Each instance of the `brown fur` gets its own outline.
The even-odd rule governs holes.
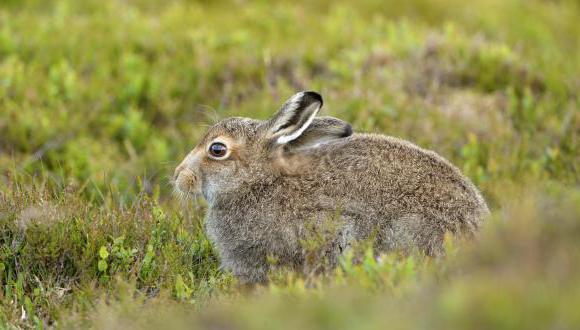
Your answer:
[[[232,118],[221,121],[208,130],[207,134],[176,170],[176,186],[179,191],[190,193],[201,193],[208,202],[206,225],[208,235],[219,251],[223,265],[244,283],[265,282],[269,266],[267,258],[272,255],[281,264],[299,269],[305,267],[306,252],[301,242],[306,236],[310,224],[320,225],[332,218],[340,227],[334,234],[327,256],[334,260],[355,240],[374,238],[377,249],[383,251],[419,249],[432,256],[442,253],[442,242],[445,232],[473,234],[489,211],[481,195],[473,184],[454,166],[437,154],[397,138],[373,134],[352,134],[351,126],[335,118],[325,117],[315,119],[297,139],[283,144],[276,143],[279,136],[297,131],[310,115],[315,117],[317,110],[312,105],[322,106],[318,94],[308,92],[299,94],[288,101],[273,119],[264,121],[241,118]],[[227,142],[232,154],[224,160],[215,160],[208,157],[207,148],[216,138]],[[280,121],[292,118],[285,127]],[[301,112],[299,117],[293,116],[292,111]]]

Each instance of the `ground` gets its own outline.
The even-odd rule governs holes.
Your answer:
[[[129,0],[121,1],[6,1],[0,3],[0,328],[79,327],[153,328],[157,325],[235,329],[258,328],[492,328],[580,328],[580,94],[580,8],[577,1],[556,0],[396,1],[178,1]],[[248,292],[238,286],[233,276],[219,269],[219,258],[203,232],[204,201],[181,202],[173,197],[168,177],[212,121],[234,115],[266,119],[292,94],[301,89],[317,90],[325,97],[324,113],[349,121],[358,132],[376,132],[401,137],[441,154],[462,169],[482,191],[493,212],[476,241],[446,240],[447,257],[434,259],[418,255],[384,255],[377,258],[363,245],[342,260],[339,268],[327,275],[306,278],[284,270],[273,271],[271,285]]]

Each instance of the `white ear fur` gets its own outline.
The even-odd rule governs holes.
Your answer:
[[[305,92],[300,92],[291,97],[282,107],[274,117],[270,121],[270,131],[274,138],[277,144],[285,144],[299,138],[307,129],[312,123],[323,103],[322,98],[318,93],[310,91]]]
[[[284,144],[294,140],[301,136],[305,130],[309,127],[320,109],[320,103],[314,103],[316,104],[309,105],[308,108],[312,107],[316,107],[317,108],[312,111],[312,113],[305,123],[298,129],[291,133],[292,134],[284,135],[278,137],[277,142],[279,144]]]

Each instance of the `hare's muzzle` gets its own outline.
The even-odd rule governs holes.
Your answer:
[[[180,192],[187,193],[192,193],[196,190],[197,178],[193,171],[186,167],[181,165],[176,168],[174,175],[174,180],[175,186]]]

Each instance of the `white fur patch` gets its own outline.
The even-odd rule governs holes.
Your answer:
[[[290,103],[298,103],[298,102],[305,94],[305,92],[301,92],[297,93],[290,98]]]
[[[289,117],[288,113],[289,114],[293,115],[300,105],[300,100],[303,96],[305,92],[301,92],[294,95],[288,102],[287,100],[288,105],[284,107],[286,108],[284,117]],[[281,126],[285,124],[282,122],[273,130],[274,132],[279,130]]]
[[[317,114],[320,109],[320,103],[316,103],[311,105],[308,107],[315,106],[316,108],[308,119],[299,129],[288,135],[283,135],[278,138],[277,141],[278,144],[284,144],[296,139],[297,138],[308,128]],[[292,102],[296,102],[293,100],[297,97],[296,96],[292,98]],[[299,93],[300,97],[304,93]],[[291,105],[294,106],[298,106],[297,102],[296,105]]]

